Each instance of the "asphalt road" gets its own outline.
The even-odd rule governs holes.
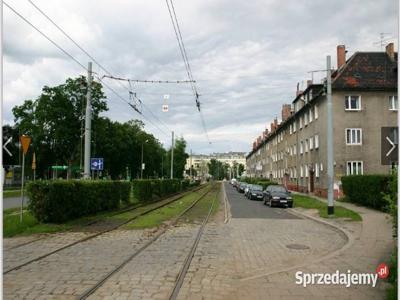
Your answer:
[[[250,200],[245,197],[243,193],[239,193],[230,184],[226,182],[225,187],[226,192],[231,209],[232,218],[244,218],[279,219],[300,219],[292,214],[288,213],[285,208],[281,208],[275,207],[272,208],[263,204],[263,201]]]
[[[20,207],[21,205],[21,198],[19,197],[12,197],[8,198],[3,198],[3,210],[11,208]],[[24,198],[24,207],[27,206],[29,200],[26,195]]]

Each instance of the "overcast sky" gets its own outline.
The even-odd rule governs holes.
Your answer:
[[[186,84],[175,85],[135,84],[132,89],[148,108],[143,111],[146,128],[168,147],[170,143],[170,130],[174,130],[177,136],[183,136],[194,153],[203,153],[233,151],[249,151],[253,141],[280,112],[282,104],[293,101],[298,81],[302,87],[311,76],[309,71],[324,69],[327,55],[331,55],[336,67],[336,45],[345,43],[349,56],[356,51],[380,51],[380,32],[388,33],[387,37],[397,37],[397,0],[340,0],[332,1],[320,0],[300,1],[250,0],[175,0],[174,3],[194,78],[197,82],[203,114],[211,145],[207,141],[190,87]],[[114,75],[134,79],[183,80],[187,77],[165,0],[98,0],[94,1],[62,0],[32,0],[45,12]],[[86,74],[84,70],[4,6],[4,102],[3,123],[13,123],[12,107],[22,104],[25,99],[35,99],[41,92],[41,87],[61,84],[68,78]],[[87,66],[88,58],[69,41],[26,0],[6,0],[9,4],[26,17],[83,64]],[[142,118],[124,102],[106,89],[109,110],[105,115],[119,122]],[[114,81],[104,80],[128,101],[128,91]],[[162,113],[163,94],[169,94],[169,112]],[[103,71],[95,64],[94,71],[103,76]],[[323,74],[317,73],[314,78],[319,83]],[[151,123],[146,118],[157,124],[158,128]],[[154,119],[152,114],[164,122]]]

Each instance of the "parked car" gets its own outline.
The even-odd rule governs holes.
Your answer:
[[[232,178],[230,183],[231,183],[232,186],[235,186],[236,181],[237,182],[236,178]]]
[[[253,184],[247,184],[244,191],[245,196],[248,197],[248,192],[250,188],[252,185]]]
[[[256,200],[263,200],[264,196],[263,191],[263,187],[260,185],[251,185],[247,193],[247,198],[249,198],[251,200],[255,199]]]
[[[264,192],[264,204],[267,205],[267,204],[271,207],[278,205],[281,205],[289,207],[293,207],[293,199],[290,192],[283,186],[277,185],[269,185]]]
[[[245,191],[246,186],[247,188],[247,183],[241,182],[238,187],[238,192],[240,193],[244,193]]]

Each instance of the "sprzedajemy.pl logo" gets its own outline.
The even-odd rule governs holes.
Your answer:
[[[308,285],[342,285],[346,287],[349,287],[353,285],[370,285],[375,288],[378,278],[384,279],[389,276],[389,269],[386,264],[382,263],[377,268],[375,273],[352,273],[350,269],[346,271],[348,272],[342,273],[337,270],[337,271],[333,273],[304,273],[301,271],[297,271],[295,274],[296,281],[295,283],[304,287]]]

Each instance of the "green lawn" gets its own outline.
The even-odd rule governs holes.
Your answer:
[[[124,226],[125,229],[139,229],[156,227],[167,221],[172,219],[176,217],[189,207],[191,203],[208,189],[212,188],[209,186],[204,189],[191,193],[180,199],[168,205],[154,211],[148,214],[142,216],[129,223]],[[211,200],[217,193],[220,186],[218,185],[218,189],[215,188],[205,197],[201,200],[191,212],[193,214],[188,214],[189,221],[192,220],[200,214],[204,214]],[[215,206],[213,210],[214,212],[218,209]]]
[[[322,202],[318,200],[307,196],[299,195],[294,195],[294,207],[300,207],[308,209],[318,209],[320,217],[328,218],[327,209],[327,204]],[[347,218],[353,221],[361,221],[362,217],[358,213],[338,205],[335,205],[334,211],[334,215],[328,217],[341,218]]]
[[[11,190],[4,190],[3,193],[3,198],[17,197],[21,196],[21,190],[19,189],[15,189]]]

